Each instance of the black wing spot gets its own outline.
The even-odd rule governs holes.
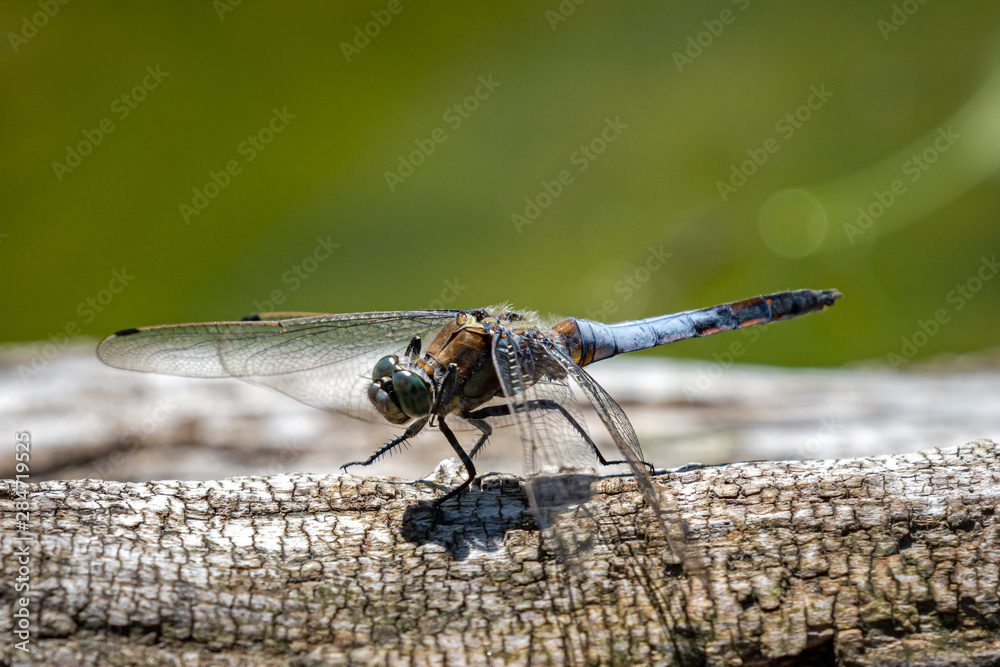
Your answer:
[[[120,330],[113,335],[120,337],[126,336],[138,333],[141,331],[137,328],[130,328],[128,329]]]
[[[260,321],[261,319],[259,312],[242,317],[240,321]]]

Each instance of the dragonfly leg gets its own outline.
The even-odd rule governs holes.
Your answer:
[[[464,450],[452,431],[445,422],[444,416],[438,420],[438,427],[444,435],[459,457],[469,474],[468,479],[444,496],[434,501],[433,506],[438,507],[448,500],[460,494],[468,488],[472,483],[476,476],[476,469],[470,457]],[[476,444],[478,449],[479,443]]]
[[[466,418],[466,420],[481,431],[481,436],[472,449],[469,454],[471,458],[475,458],[480,450],[486,443],[489,437],[492,433],[492,427],[483,420],[471,418]]]
[[[350,467],[359,465],[364,466],[370,465],[395,448],[406,443],[406,441],[415,436],[427,423],[429,417],[426,417],[411,424],[402,435],[398,436],[375,452],[369,458],[364,461],[357,461],[344,464],[340,469],[345,470]]]
[[[557,402],[550,399],[529,400],[526,405],[529,410],[558,410],[561,414],[590,446],[601,465],[607,466],[631,463],[627,460],[607,460],[593,441],[587,432],[565,408]],[[496,405],[480,409],[469,414],[466,418],[471,422],[493,416],[505,416],[510,414],[510,408],[506,405]],[[647,466],[654,475],[655,467],[647,461],[641,461],[642,465]],[[481,445],[477,442],[477,449]]]
[[[457,391],[458,366],[454,363],[448,365],[444,378],[441,381],[437,390],[435,404],[431,410],[432,414],[437,414],[441,412],[443,406],[451,402]]]

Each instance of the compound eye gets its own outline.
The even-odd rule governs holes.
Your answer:
[[[392,375],[393,392],[402,410],[411,417],[420,417],[430,413],[431,405],[431,395],[427,383],[418,375],[409,371],[396,371]]]
[[[367,394],[370,401],[377,411],[390,422],[396,424],[400,424],[404,423],[410,419],[392,400],[388,393],[385,392],[379,384],[373,383],[368,386]]]
[[[398,358],[394,355],[389,355],[380,359],[376,364],[372,373],[372,379],[377,382],[379,379],[391,377],[395,371],[398,363]]]

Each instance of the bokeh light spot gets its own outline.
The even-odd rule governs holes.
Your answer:
[[[804,189],[785,189],[772,194],[762,206],[759,217],[759,228],[762,240],[769,249],[776,254],[786,257],[794,258],[806,256],[816,251],[823,241],[828,225],[827,216],[824,206],[816,196]]]

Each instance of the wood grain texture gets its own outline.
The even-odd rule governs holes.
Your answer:
[[[362,458],[394,432],[306,407],[279,395],[232,381],[202,381],[114,371],[96,362],[92,344],[80,344],[48,357],[36,345],[0,349],[0,428],[13,448],[13,433],[30,431],[32,481],[26,532],[18,532],[18,486],[0,485],[0,536],[4,584],[0,591],[0,663],[20,664],[682,664],[996,665],[1000,659],[998,595],[998,447],[987,440],[949,447],[999,431],[1000,374],[986,357],[905,373],[876,369],[782,369],[646,358],[602,361],[593,372],[632,417],[648,458],[658,465],[767,457],[776,461],[686,468],[657,477],[665,504],[688,525],[688,558],[704,567],[696,576],[676,566],[632,481],[607,477],[592,484],[596,545],[567,571],[540,535],[517,477],[489,474],[480,486],[435,517],[425,505],[456,484],[453,461],[428,480],[408,483],[377,474],[419,478],[449,451],[442,438],[426,437],[364,478],[330,474],[346,461]],[[478,467],[516,471],[521,452],[513,429],[498,429]],[[26,566],[33,655],[18,652],[14,627],[22,568]],[[12,477],[14,456],[0,459],[0,476]]]
[[[51,481],[30,485],[30,602],[34,664],[449,664],[739,664],[994,665],[1000,660],[1000,447],[986,440],[958,447],[862,459],[740,463],[659,475],[657,485],[688,529],[688,548],[706,565],[706,577],[693,576],[672,564],[663,537],[645,515],[642,496],[629,478],[602,478],[593,484],[602,540],[571,572],[542,544],[517,477],[488,475],[480,486],[434,515],[425,505],[451,483],[453,468],[443,467],[436,482],[292,474],[191,482]],[[18,577],[17,487],[9,481],[0,484],[0,536],[4,582]],[[4,585],[0,607],[0,636],[11,638],[16,593]],[[0,659],[16,663],[25,658],[10,640],[0,648]]]

